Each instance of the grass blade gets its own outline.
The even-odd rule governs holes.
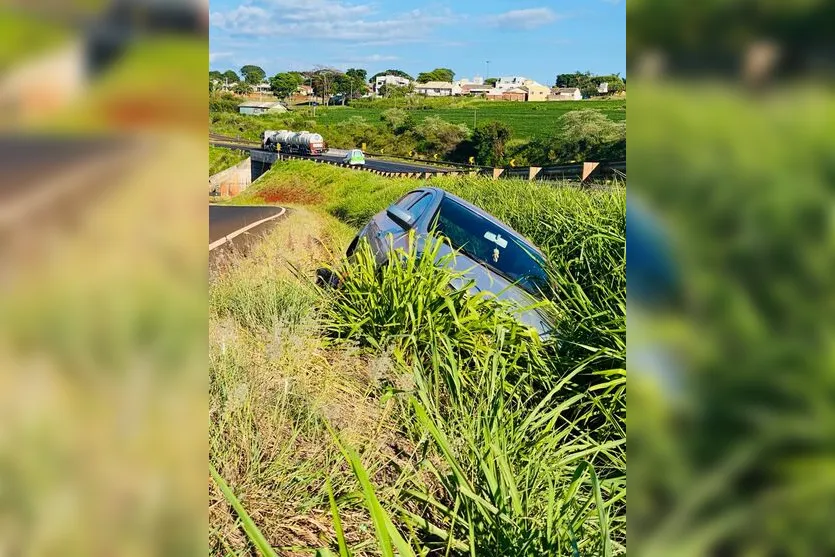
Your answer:
[[[213,464],[209,463],[210,472],[214,480],[229,503],[235,510],[241,520],[245,532],[250,540],[258,549],[261,554],[266,557],[279,557],[276,553],[248,514],[239,500],[216,470]]]

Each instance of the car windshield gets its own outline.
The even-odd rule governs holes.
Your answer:
[[[549,291],[547,274],[544,270],[544,260],[531,246],[518,240],[512,233],[493,220],[481,216],[451,199],[444,197],[433,220],[433,226],[436,233],[448,239],[450,245],[533,294],[540,296]]]

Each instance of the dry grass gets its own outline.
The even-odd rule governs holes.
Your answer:
[[[335,537],[324,482],[329,477],[338,496],[356,489],[353,476],[325,427],[326,422],[339,432],[340,437],[372,458],[366,463],[381,486],[392,481],[391,461],[407,468],[410,445],[396,436],[392,418],[394,407],[375,398],[381,381],[398,380],[390,375],[394,367],[388,355],[369,355],[354,348],[328,345],[318,328],[316,298],[298,275],[312,276],[315,268],[339,256],[350,239],[350,229],[330,218],[302,208],[297,208],[246,256],[231,254],[235,264],[219,275],[212,286],[210,324],[210,382],[211,460],[235,492],[270,543],[284,555],[309,554],[309,548],[329,545]],[[210,488],[211,545],[214,554],[246,553],[250,547],[235,514],[213,483]],[[341,513],[352,547],[371,540],[367,513],[358,505],[342,506]],[[279,301],[265,309],[252,310],[269,297]]]

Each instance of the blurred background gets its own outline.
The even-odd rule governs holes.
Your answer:
[[[817,0],[770,2],[761,1],[669,2],[661,0],[628,0],[627,9],[629,116],[628,156],[631,173],[627,218],[629,415],[628,452],[630,458],[629,549],[635,555],[835,555],[835,373],[833,357],[833,187],[835,183],[835,82],[835,3]]]
[[[85,555],[206,554],[207,349],[205,180],[208,172],[205,141],[208,2],[133,0],[26,1],[0,6],[0,319],[0,555]]]

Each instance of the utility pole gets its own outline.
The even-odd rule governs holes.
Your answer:
[[[486,62],[487,71],[486,74],[487,74],[485,77],[485,82],[489,75],[489,66],[490,62],[488,59]]]

